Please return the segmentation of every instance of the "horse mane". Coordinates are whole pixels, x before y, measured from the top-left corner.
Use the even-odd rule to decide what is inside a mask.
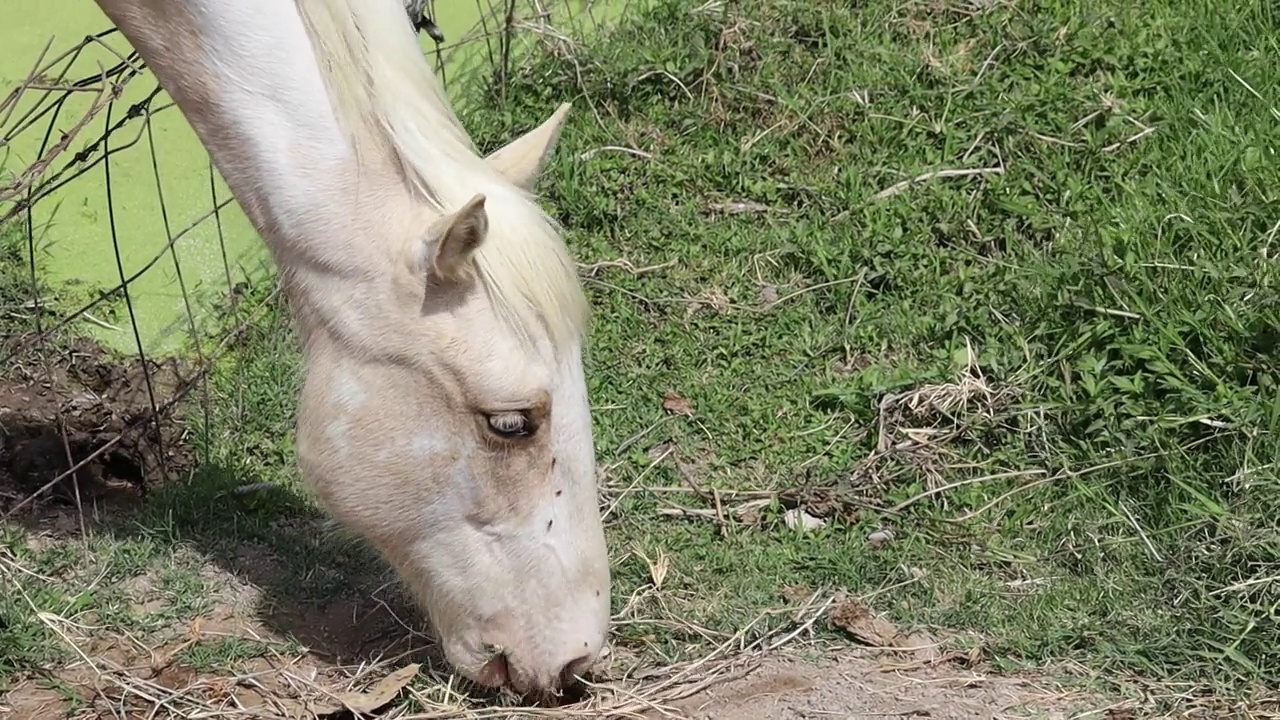
[[[560,237],[558,224],[541,209],[531,195],[505,178],[482,158],[456,115],[417,38],[400,0],[296,0],[296,7],[308,31],[337,116],[352,131],[373,135],[397,157],[412,193],[443,213],[458,208],[479,192],[485,195],[490,232],[474,255],[480,279],[496,310],[527,340],[529,329],[542,322],[557,350],[567,347],[581,336],[588,320],[588,307],[574,263]]]

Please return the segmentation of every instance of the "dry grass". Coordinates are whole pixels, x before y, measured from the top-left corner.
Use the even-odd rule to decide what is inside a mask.
[[[678,715],[673,703],[751,673],[771,654],[803,641],[835,600],[812,595],[796,605],[765,612],[697,658],[663,666],[634,664],[615,656],[588,681],[583,699],[561,705],[525,705],[508,693],[486,696],[442,668],[444,663],[411,664],[410,652],[352,666],[319,665],[305,648],[288,654],[273,648],[259,656],[244,671],[197,672],[182,662],[182,653],[203,640],[241,634],[243,639],[261,643],[265,639],[249,628],[234,632],[205,628],[198,618],[178,638],[152,647],[130,634],[120,635],[88,616],[64,615],[38,606],[25,585],[52,581],[4,554],[0,556],[0,576],[9,592],[16,593],[42,625],[76,658],[54,674],[78,699],[73,718],[145,717],[150,718],[297,718],[328,715],[346,708],[404,720],[411,718],[630,717]],[[30,708],[32,685],[24,684],[10,691],[8,713]],[[763,632],[760,626],[782,615],[791,621]],[[630,602],[615,620],[623,623],[634,607]],[[679,631],[680,618],[672,617],[663,621]],[[657,586],[638,589],[637,594],[658,592]]]

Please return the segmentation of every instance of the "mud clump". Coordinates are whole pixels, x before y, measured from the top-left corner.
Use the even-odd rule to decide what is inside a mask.
[[[0,372],[0,510],[4,512],[44,489],[36,503],[40,504],[141,498],[156,482],[190,468],[192,460],[174,405],[188,391],[195,373],[174,360],[143,362],[135,357],[120,362],[94,341],[83,337],[54,352],[48,350],[38,358],[14,357]],[[87,459],[74,473],[67,472]]]

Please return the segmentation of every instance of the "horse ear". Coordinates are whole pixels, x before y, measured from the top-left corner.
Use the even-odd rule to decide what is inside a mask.
[[[474,252],[486,238],[489,226],[485,204],[486,197],[478,193],[457,211],[438,220],[432,227],[423,243],[424,270],[428,279],[446,282],[458,279],[466,275],[468,265]]]
[[[512,183],[530,192],[555,148],[567,113],[571,107],[571,103],[564,103],[545,121],[537,127],[489,155],[485,161]]]

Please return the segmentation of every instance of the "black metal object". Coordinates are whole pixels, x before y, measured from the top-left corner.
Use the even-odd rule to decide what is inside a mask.
[[[430,16],[428,6],[431,0],[405,0],[405,8],[415,32],[425,32],[437,43],[445,43],[445,35]]]

